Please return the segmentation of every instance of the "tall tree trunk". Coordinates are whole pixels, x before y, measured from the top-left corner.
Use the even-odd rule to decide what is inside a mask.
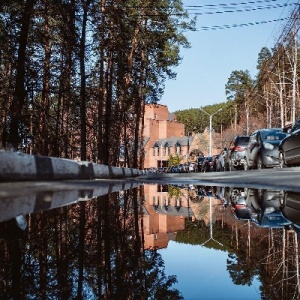
[[[77,295],[76,299],[81,300],[79,299],[83,299],[83,283],[84,277],[83,279],[84,263],[84,259],[85,239],[85,225],[86,221],[85,214],[85,208],[86,202],[81,202],[79,203],[80,207],[79,234],[78,255],[78,278]]]
[[[18,149],[21,142],[19,131],[22,120],[22,111],[24,106],[26,94],[25,87],[25,72],[26,50],[28,42],[29,30],[31,18],[33,13],[33,9],[36,2],[36,0],[27,0],[25,3],[23,13],[22,11],[21,26],[19,40],[18,54],[17,59],[16,66],[16,80],[14,93],[12,102],[10,110],[11,120],[10,124],[8,141],[13,148]]]
[[[101,150],[103,147],[103,111],[105,94],[104,87],[104,72],[105,74],[104,65],[104,34],[105,30],[106,10],[106,5],[105,7],[106,0],[102,0],[101,5],[101,14],[100,35],[101,35],[99,48],[100,47],[99,53],[100,57],[99,56],[100,61],[99,72],[99,91],[98,104],[97,106],[98,110],[98,114],[97,119],[98,117],[97,128],[97,159],[98,163],[103,163],[103,158]]]
[[[49,155],[49,133],[48,122],[49,118],[50,96],[50,83],[49,85],[50,77],[50,65],[51,49],[50,38],[49,29],[50,31],[49,24],[49,15],[48,17],[49,4],[47,0],[44,0],[44,12],[45,19],[44,28],[44,48],[45,52],[44,65],[44,71],[43,84],[42,97],[41,104],[42,108],[40,128],[40,135],[42,147],[40,153],[43,155]]]
[[[82,3],[83,12],[82,27],[80,45],[80,75],[81,79],[80,96],[81,102],[80,109],[81,131],[81,160],[85,161],[87,156],[87,148],[86,144],[87,140],[86,119],[86,75],[85,64],[86,42],[86,29],[87,23],[88,9],[90,4],[90,0],[86,1],[83,0]]]

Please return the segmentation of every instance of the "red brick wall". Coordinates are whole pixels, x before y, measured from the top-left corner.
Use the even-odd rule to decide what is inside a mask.
[[[176,121],[172,121],[168,122],[167,132],[166,137],[171,137],[176,136],[180,137],[184,136],[185,126],[183,123],[175,122]]]
[[[184,132],[185,128],[184,124],[174,121],[169,121],[169,112],[167,106],[163,105],[146,105],[145,109],[144,130],[144,137],[149,139],[145,147],[145,151],[144,168],[155,167],[160,166],[160,160],[167,161],[169,156],[159,155],[153,155],[153,148],[151,148],[157,139],[162,139],[170,137],[180,137],[184,136]],[[174,150],[171,151],[174,152]]]
[[[148,118],[152,119],[163,120],[167,120],[169,115],[169,112],[167,106],[163,105],[159,105],[149,104],[151,105],[146,105],[145,110],[145,119],[149,119]]]

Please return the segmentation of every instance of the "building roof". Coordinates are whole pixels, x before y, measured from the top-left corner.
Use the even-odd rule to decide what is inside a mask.
[[[194,214],[191,208],[185,207],[176,207],[178,208],[171,206],[166,207],[162,206],[156,206],[158,207],[154,207],[155,211],[160,214],[164,214],[173,216],[177,216],[190,217],[194,215]]]
[[[157,145],[163,145],[163,146],[167,143],[169,147],[175,146],[178,142],[181,146],[187,146],[192,144],[194,138],[190,136],[184,136],[182,137],[172,137],[160,139],[156,140],[152,146],[153,147],[157,147]]]

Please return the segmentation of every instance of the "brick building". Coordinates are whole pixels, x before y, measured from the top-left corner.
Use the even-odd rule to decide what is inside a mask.
[[[167,247],[169,240],[176,240],[176,232],[185,229],[186,218],[190,219],[194,217],[193,211],[189,206],[188,196],[183,193],[180,197],[170,197],[167,190],[162,190],[160,185],[144,185],[145,201],[143,209],[144,245],[145,249],[154,248],[163,248]]]
[[[168,166],[168,160],[171,154],[172,156],[179,155],[183,163],[190,160],[193,149],[196,148],[194,136],[185,136],[185,124],[176,121],[175,115],[169,113],[167,106],[156,104],[151,104],[145,106],[144,127],[144,142],[145,140],[144,149],[145,153],[144,162],[144,168],[157,167],[164,167]]]

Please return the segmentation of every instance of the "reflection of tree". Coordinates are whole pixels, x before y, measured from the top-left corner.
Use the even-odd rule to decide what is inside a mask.
[[[230,232],[228,226],[223,226],[221,222],[217,221],[213,224],[214,232],[214,237],[223,244],[221,245],[217,242],[213,240],[206,241],[210,238],[210,227],[206,225],[204,221],[199,221],[191,224],[187,222],[184,230],[177,232],[177,242],[181,243],[197,245],[203,245],[205,242],[205,247],[217,249],[222,250],[227,250],[231,249],[230,242]]]
[[[142,205],[138,202],[138,189],[118,194],[106,195],[90,201],[41,213],[33,214],[28,217],[28,228],[24,238],[20,239],[17,235],[0,239],[0,287],[2,299],[28,299],[36,297],[40,299],[182,299],[179,292],[171,287],[176,281],[175,276],[165,276],[162,258],[155,251],[143,250],[142,235],[142,226],[140,217]]]
[[[161,300],[168,299],[173,300],[179,299],[183,299],[179,293],[177,289],[171,289],[172,285],[177,282],[176,276],[170,276],[166,277],[164,270],[164,263],[162,259],[160,254],[157,253],[157,251],[147,250],[145,252],[145,270],[147,274],[147,283],[149,287],[147,295],[147,299],[154,299],[152,300],[161,299]],[[143,299],[142,297],[139,299]]]
[[[229,253],[227,263],[227,269],[232,280],[237,285],[251,285],[256,276],[261,282],[260,292],[262,299],[283,300],[300,299],[300,288],[299,247],[297,234],[291,230],[276,228],[262,228],[255,226],[247,221],[235,220],[230,212],[227,216],[227,210],[224,210],[222,222],[218,220],[214,223],[214,237],[224,245],[223,248],[213,241],[211,241],[203,246],[210,248],[227,251]],[[207,239],[209,235],[209,228],[202,220],[192,224],[188,222],[184,230],[177,233],[177,242],[188,244],[199,245],[203,244]]]
[[[227,269],[229,272],[230,276],[235,284],[238,285],[246,285],[250,286],[252,284],[254,276],[256,275],[256,269],[252,267],[251,266],[251,265],[245,256],[237,256],[237,255],[233,253],[229,253],[228,255],[227,264]]]

